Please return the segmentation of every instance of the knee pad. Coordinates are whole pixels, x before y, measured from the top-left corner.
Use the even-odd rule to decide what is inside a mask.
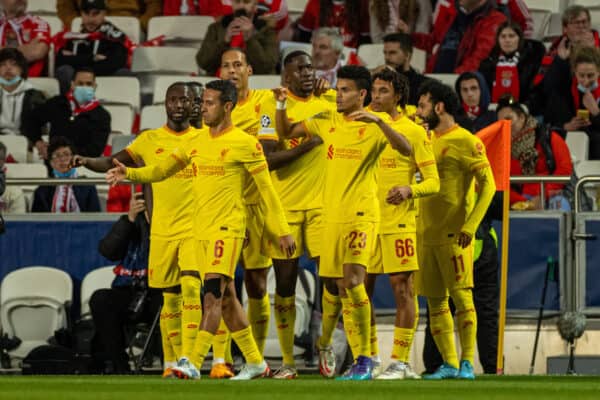
[[[219,278],[213,278],[206,280],[204,284],[204,293],[207,294],[212,294],[216,299],[220,299],[222,296],[221,287],[220,289],[221,283],[221,279]]]

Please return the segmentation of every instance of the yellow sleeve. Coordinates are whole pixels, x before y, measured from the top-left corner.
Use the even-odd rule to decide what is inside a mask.
[[[167,158],[156,164],[140,168],[127,168],[126,173],[127,179],[137,182],[145,183],[161,181],[173,175],[186,167],[190,160],[184,150],[176,149]]]
[[[145,133],[142,133],[131,143],[125,148],[126,151],[135,163],[139,165],[144,165],[142,154],[147,142]]]
[[[475,178],[477,183],[478,190],[478,194],[475,205],[473,209],[464,224],[462,231],[474,236],[476,230],[484,217],[495,194],[496,188],[494,177],[490,166],[488,165],[474,171]]]
[[[422,175],[422,182],[410,186],[412,192],[413,198],[418,198],[434,194],[440,191],[440,182],[435,159],[433,152],[431,143],[426,135],[422,135],[422,138],[419,138],[410,144],[413,146],[414,157],[417,167]]]

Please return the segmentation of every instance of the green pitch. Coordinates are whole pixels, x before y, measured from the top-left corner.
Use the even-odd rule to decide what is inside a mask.
[[[295,381],[278,381],[267,379],[244,382],[212,381],[208,379],[197,381],[164,380],[157,376],[119,377],[75,376],[40,377],[11,376],[1,376],[0,381],[0,399],[7,400],[29,399],[93,400],[113,399],[126,400],[233,399],[237,400],[304,399],[346,400],[351,399],[371,400],[426,399],[460,400],[479,399],[535,399],[539,400],[560,399],[598,399],[600,391],[600,377],[556,376],[529,377],[525,376],[480,377],[474,382],[456,381],[433,382],[429,381],[402,381],[338,382],[315,376],[307,376]]]

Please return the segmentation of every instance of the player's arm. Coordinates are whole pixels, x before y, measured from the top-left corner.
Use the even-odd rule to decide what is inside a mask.
[[[477,228],[483,219],[496,192],[496,187],[494,177],[490,165],[484,165],[474,169],[473,173],[475,177],[478,189],[478,194],[474,208],[468,216],[462,229],[459,238],[459,243],[463,248],[468,246],[474,235]]]
[[[304,137],[308,135],[308,132],[306,132],[304,124],[300,123],[291,123],[288,118],[286,106],[287,96],[287,89],[283,87],[273,88],[274,96],[277,104],[275,113],[276,127],[277,132],[280,137],[286,139]]]
[[[113,161],[115,167],[109,170],[106,175],[106,179],[109,184],[114,185],[127,179],[135,182],[146,183],[161,181],[173,175],[186,167],[189,162],[187,155],[183,150],[177,149],[168,157],[156,164],[139,168],[129,168],[119,161],[115,159]]]
[[[270,170],[276,170],[292,162],[313,149],[317,146],[323,143],[323,141],[320,136],[313,136],[292,149],[280,149],[278,141],[270,140],[260,140]]]
[[[347,117],[359,121],[376,123],[375,124],[379,127],[386,137],[392,148],[397,151],[406,156],[410,155],[412,152],[412,146],[405,136],[396,131],[381,118],[380,117],[362,110],[347,115],[349,116]]]
[[[136,163],[127,150],[121,150],[120,152],[108,157],[86,157],[79,155],[75,155],[70,166],[75,168],[82,166],[95,172],[106,172],[114,166],[113,159],[117,160],[128,167],[135,167]]]

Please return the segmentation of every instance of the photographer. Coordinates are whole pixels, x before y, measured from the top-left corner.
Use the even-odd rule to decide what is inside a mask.
[[[110,289],[100,289],[93,294],[90,300],[90,308],[96,330],[95,343],[99,348],[93,350],[94,354],[99,353],[106,363],[105,373],[124,374],[130,372],[129,358],[125,350],[127,345],[124,335],[124,326],[131,323],[146,322],[151,324],[162,302],[161,292],[147,287],[147,274],[149,239],[149,219],[142,193],[136,193],[132,198],[128,214],[123,216],[112,226],[111,231],[99,242],[99,252],[109,260],[118,262],[114,270],[116,276]]]

